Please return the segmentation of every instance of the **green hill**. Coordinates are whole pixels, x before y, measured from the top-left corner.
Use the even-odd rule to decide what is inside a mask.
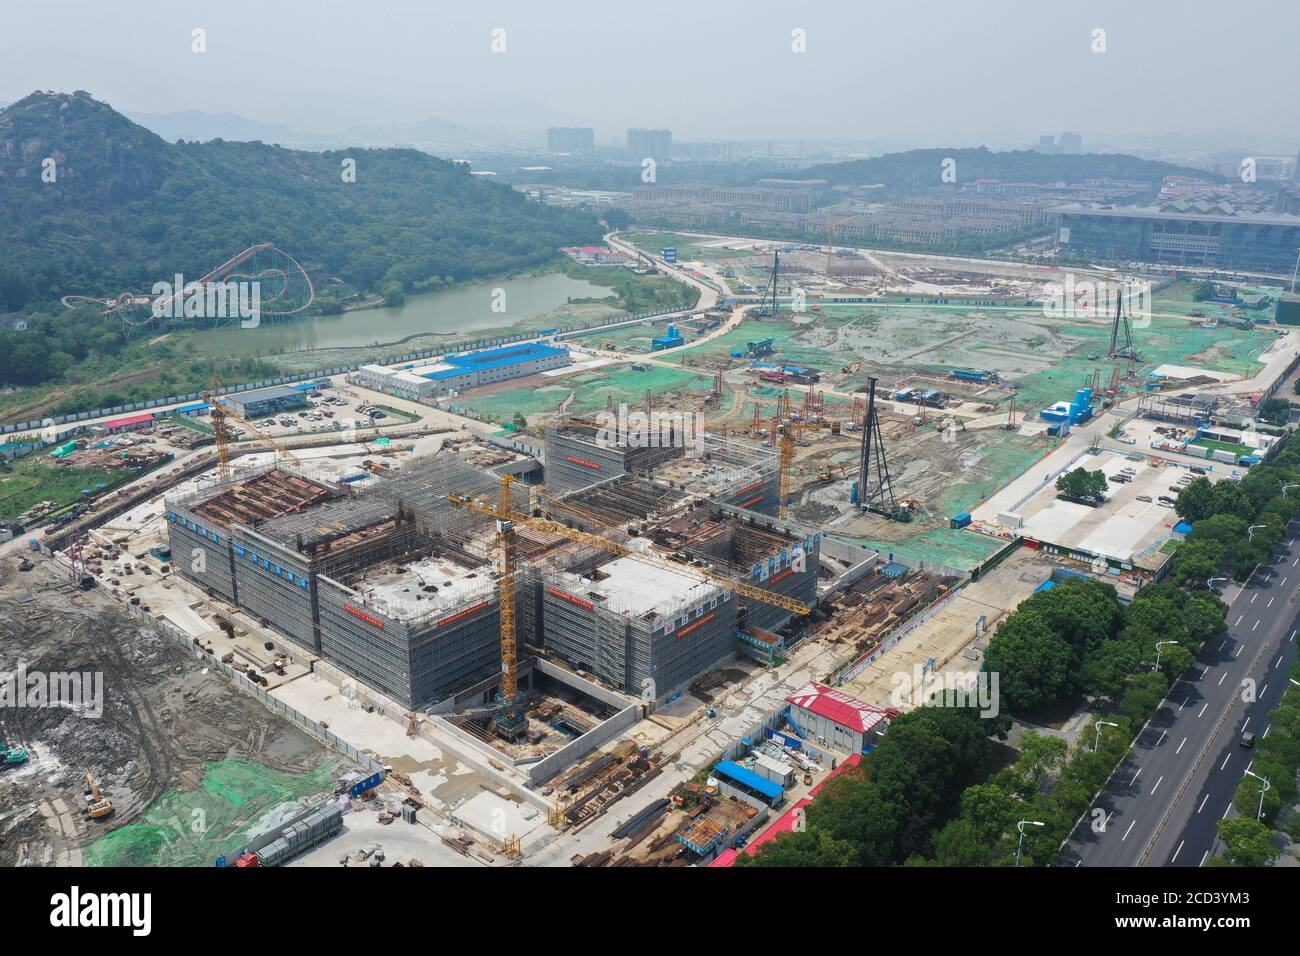
[[[958,184],[978,179],[994,179],[1008,182],[1073,183],[1104,177],[1150,183],[1154,189],[1166,175],[1178,174],[1191,175],[1219,182],[1224,177],[1170,163],[1146,160],[1126,154],[1088,154],[1054,155],[1028,150],[997,152],[980,147],[919,149],[866,159],[815,165],[793,174],[791,178],[821,178],[837,185],[882,183],[891,194],[953,187],[940,181],[941,163],[948,158],[955,159]]]
[[[82,91],[71,94],[34,93],[0,112],[0,250],[0,312],[26,308],[48,310],[62,294],[113,295],[125,290],[143,291],[178,272],[195,279],[253,243],[272,242],[309,268],[320,268],[362,290],[390,293],[427,288],[536,265],[553,259],[559,246],[597,241],[601,230],[594,216],[535,204],[505,185],[472,177],[466,167],[409,149],[353,150],[318,153],[291,150],[256,142],[169,143]],[[356,182],[341,180],[344,158],[356,161]],[[56,181],[42,181],[42,161],[53,158]]]

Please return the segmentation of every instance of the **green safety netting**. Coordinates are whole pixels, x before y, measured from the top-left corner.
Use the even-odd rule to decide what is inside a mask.
[[[305,774],[283,773],[256,763],[229,759],[205,764],[202,784],[194,790],[172,789],[155,800],[136,820],[103,836],[88,847],[85,855],[87,866],[211,866],[219,855],[227,854],[293,812],[293,807],[303,798],[331,791],[333,761]]]

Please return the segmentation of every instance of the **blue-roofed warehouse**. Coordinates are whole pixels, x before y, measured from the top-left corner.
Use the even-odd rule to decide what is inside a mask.
[[[535,374],[569,365],[571,361],[567,350],[538,342],[532,342],[446,356],[430,364],[396,366],[364,365],[348,379],[370,388],[413,400],[419,400]]]
[[[448,356],[436,365],[415,370],[416,374],[435,382],[439,391],[460,390],[525,376],[565,366],[571,363],[567,349],[539,343],[528,343]]]
[[[727,795],[734,796],[762,809],[777,806],[782,802],[784,793],[783,788],[756,773],[733,762],[724,760],[718,763],[712,770],[712,775],[718,780],[720,791]]]

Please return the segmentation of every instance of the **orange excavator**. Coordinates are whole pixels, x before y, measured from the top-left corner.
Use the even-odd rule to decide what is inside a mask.
[[[102,796],[96,782],[90,773],[86,771],[85,776],[86,781],[85,798],[87,805],[87,811],[90,817],[98,819],[110,815],[115,811],[111,802]]]

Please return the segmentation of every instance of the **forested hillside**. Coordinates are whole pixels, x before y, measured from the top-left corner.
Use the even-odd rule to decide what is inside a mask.
[[[49,306],[64,294],[113,295],[125,290],[143,291],[178,272],[194,279],[253,243],[271,241],[309,268],[319,267],[362,290],[388,293],[497,274],[551,260],[559,246],[596,241],[601,229],[593,216],[533,203],[507,186],[472,176],[466,167],[413,150],[395,149],[307,153],[254,142],[169,143],[81,91],[71,94],[34,93],[0,112],[0,312]],[[355,160],[355,182],[343,181],[344,159]],[[53,158],[54,182],[43,181],[42,163]]]

